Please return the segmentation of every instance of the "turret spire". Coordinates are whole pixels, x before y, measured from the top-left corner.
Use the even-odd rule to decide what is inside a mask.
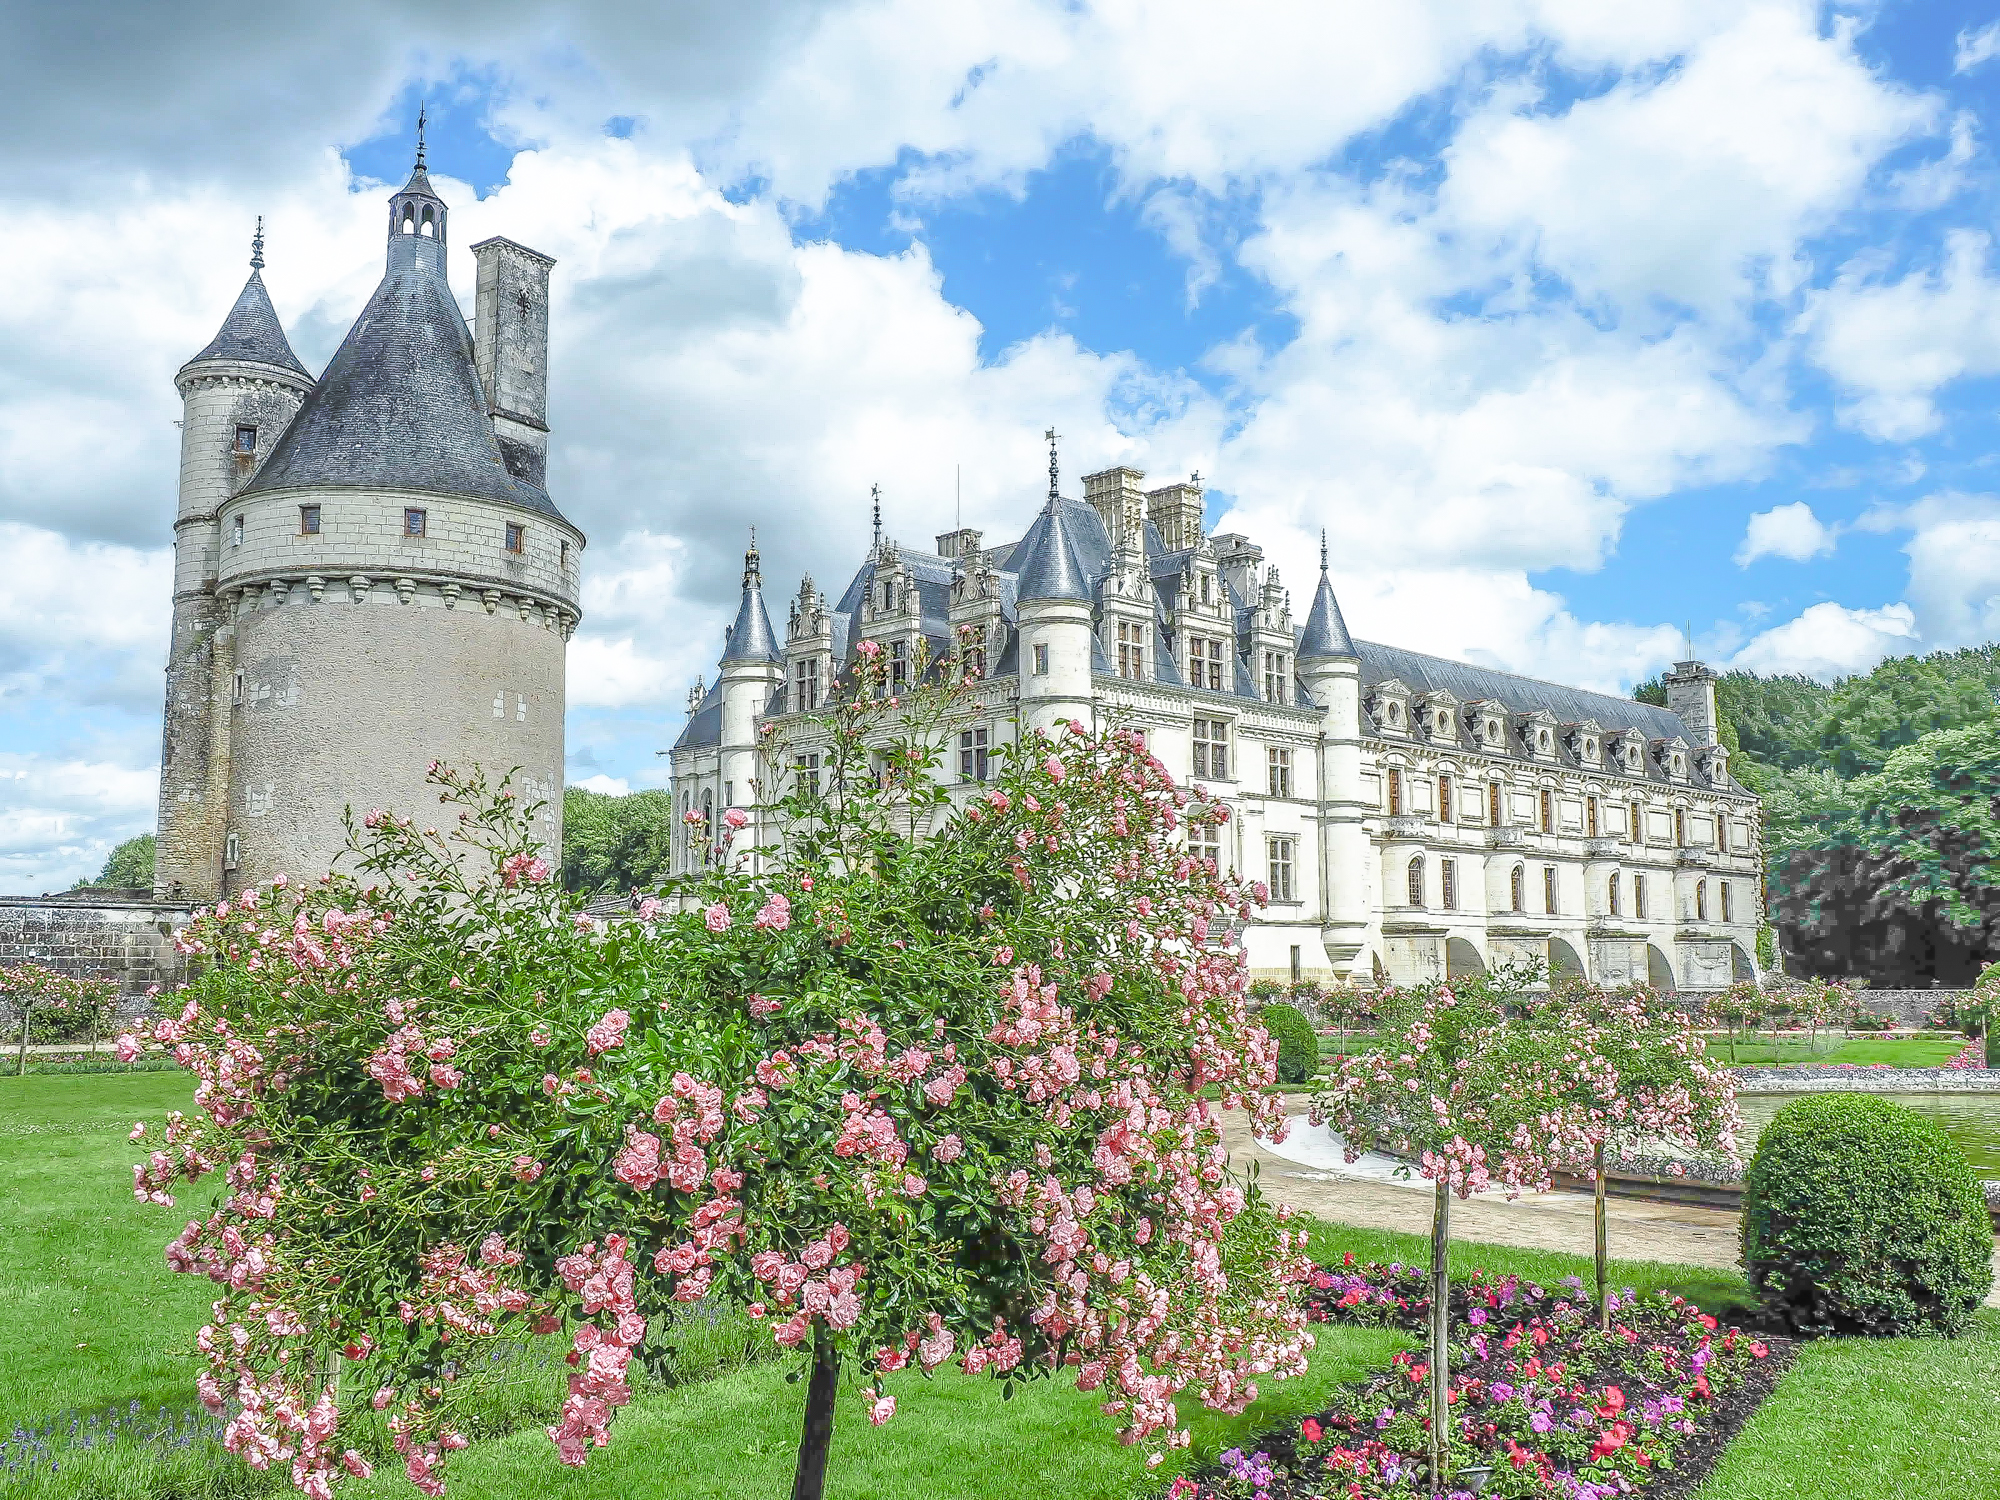
[[[249,264],[252,269],[259,271],[264,267],[264,223],[263,216],[259,215],[256,220],[256,226],[252,242],[252,253]]]
[[[417,126],[417,139],[414,171],[423,173],[426,169],[426,143],[425,138],[427,118],[427,102],[421,103]]]
[[[1324,527],[1320,530],[1320,566],[1323,576],[1328,570],[1328,556],[1327,533]]]
[[[1311,610],[1300,638],[1298,649],[1300,660],[1356,657],[1357,653],[1330,583],[1326,533],[1321,529],[1321,572]]]
[[[734,662],[777,662],[782,658],[761,594],[760,560],[753,529],[745,555],[742,592],[737,616],[729,632],[722,659],[724,665]]]
[[[1059,498],[1058,475],[1059,471],[1058,456],[1058,446],[1059,436],[1052,426],[1045,431],[1044,436],[1049,445],[1049,475],[1048,504],[1052,509]]]
[[[871,494],[873,509],[873,546],[878,552],[882,542],[882,527],[879,483],[871,486]]]

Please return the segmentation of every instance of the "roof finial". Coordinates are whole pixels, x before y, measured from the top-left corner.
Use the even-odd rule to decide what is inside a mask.
[[[879,551],[882,541],[882,526],[879,482],[871,486],[871,495],[873,511],[873,546]]]
[[[1188,482],[1191,487],[1200,488],[1202,484],[1202,478],[1199,469],[1192,471]]]
[[[252,243],[252,255],[249,263],[253,270],[261,270],[265,264],[263,252],[264,248],[263,215],[258,215]]]
[[[1326,574],[1328,567],[1328,549],[1326,528],[1322,527],[1320,533],[1320,563],[1322,574]]]
[[[1052,426],[1046,430],[1044,435],[1050,449],[1048,502],[1052,508],[1059,497],[1058,478],[1059,467],[1057,445],[1060,437]]]
[[[426,162],[426,154],[425,133],[427,121],[427,101],[421,101],[417,126],[417,145],[415,163],[415,170],[420,172],[425,170]]]
[[[743,583],[744,589],[761,588],[760,559],[756,541],[754,524],[749,529],[749,543],[746,551]]]

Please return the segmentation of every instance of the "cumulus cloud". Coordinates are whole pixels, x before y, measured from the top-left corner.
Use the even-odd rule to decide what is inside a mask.
[[[100,869],[109,850],[119,841],[151,826],[157,794],[157,767],[46,755],[0,753],[0,889],[13,893],[65,888]]]
[[[631,789],[629,782],[622,778],[618,778],[598,773],[573,782],[572,784],[584,790],[605,795],[623,796],[629,793]]]
[[[1745,536],[1733,558],[1740,568],[1762,557],[1774,556],[1800,562],[1831,553],[1836,543],[1836,530],[1821,522],[1807,503],[1799,501],[1754,514],[1748,520]]]
[[[1853,609],[1828,601],[1812,605],[1794,619],[1756,635],[1730,659],[1729,666],[1767,674],[1798,673],[1828,681],[1870,669],[1887,656],[1908,653],[1921,647],[1914,612],[1908,604],[1896,603],[1874,609]]]

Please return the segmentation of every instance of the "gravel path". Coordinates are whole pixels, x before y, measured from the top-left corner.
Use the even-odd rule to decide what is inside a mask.
[[[1432,1204],[1429,1186],[1352,1177],[1290,1161],[1252,1138],[1240,1111],[1224,1114],[1224,1132],[1233,1165],[1240,1169],[1257,1161],[1263,1188],[1272,1196],[1330,1222],[1419,1234],[1429,1233]],[[1607,1204],[1609,1245],[1613,1256],[1739,1270],[1739,1214],[1686,1205],[1613,1198]],[[1550,1250],[1588,1258],[1593,1247],[1593,1202],[1588,1194],[1558,1190],[1509,1202],[1497,1192],[1452,1204],[1453,1239]],[[2000,1246],[1995,1249],[1996,1287],[1987,1304],[2000,1308]]]

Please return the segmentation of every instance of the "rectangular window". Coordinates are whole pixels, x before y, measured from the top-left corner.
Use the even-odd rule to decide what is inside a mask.
[[[524,526],[519,523],[507,523],[505,529],[505,543],[507,551],[518,554],[524,552]]]
[[[1403,814],[1403,773],[1393,766],[1389,768],[1389,817],[1400,818]]]
[[[1438,820],[1442,823],[1449,824],[1454,822],[1453,793],[1453,778],[1448,774],[1441,774],[1438,779],[1437,794],[1438,798]]]
[[[987,663],[986,626],[982,624],[962,626],[961,643],[962,670],[967,677],[982,678],[986,675]]]
[[[1621,895],[1620,890],[1620,876],[1614,871],[1608,878],[1607,893],[1607,903],[1609,915],[1620,916]]]
[[[1733,922],[1733,908],[1731,883],[1727,881],[1721,881],[1720,888],[1721,919],[1725,924]]]
[[[424,537],[427,533],[427,511],[417,508],[405,508],[404,535],[411,537]]]
[[[1228,734],[1229,726],[1228,721],[1196,718],[1193,722],[1193,773],[1196,777],[1215,780],[1227,779],[1229,772]]]
[[[1554,914],[1558,913],[1558,876],[1555,866],[1544,866],[1544,875],[1545,914]]]
[[[1143,680],[1145,676],[1144,632],[1146,628],[1142,623],[1120,621],[1117,626],[1117,669],[1119,677],[1131,680]]]
[[[255,425],[238,425],[235,429],[234,452],[240,455],[254,454],[256,450],[258,430]]]
[[[318,535],[321,531],[321,507],[316,504],[299,506],[301,535]]]
[[[1293,877],[1296,840],[1288,836],[1273,836],[1267,838],[1268,881],[1271,901],[1289,902],[1295,900]]]
[[[966,782],[982,782],[989,779],[990,761],[989,729],[983,727],[961,732],[959,739],[959,780]]]
[[[1628,810],[1628,840],[1635,844],[1643,844],[1645,840],[1644,813],[1642,805],[1635,801],[1630,804]]]
[[[796,755],[793,764],[797,788],[817,797],[820,790],[821,755],[815,751]]]
[[[1222,850],[1220,828],[1211,821],[1189,825],[1188,835],[1190,852],[1197,857],[1209,861],[1218,872],[1222,870]]]
[[[566,539],[560,542],[560,561],[562,568],[566,570],[569,566],[570,554],[570,544]]]
[[[1707,888],[1705,880],[1698,880],[1696,884],[1695,897],[1695,916],[1697,921],[1707,921]]]
[[[1276,704],[1285,704],[1288,700],[1287,686],[1290,674],[1288,669],[1289,659],[1285,653],[1268,651],[1263,654],[1263,694],[1265,701]]]
[[[1553,833],[1555,828],[1553,798],[1553,792],[1544,788],[1540,793],[1540,828],[1543,833]]]
[[[1044,644],[1036,644],[1033,648],[1033,674],[1039,676],[1047,676],[1049,671],[1048,660],[1048,647]]]
[[[888,685],[891,693],[900,693],[906,685],[908,664],[907,657],[907,642],[903,640],[894,640],[889,643],[889,670]]]
[[[1685,811],[1677,808],[1674,813],[1674,835],[1676,847],[1685,847],[1687,843],[1687,828]]]
[[[1714,818],[1715,848],[1717,853],[1726,853],[1727,847],[1727,827],[1725,817],[1719,809]]]
[[[245,675],[243,669],[237,669],[233,675],[232,701],[234,705],[241,706],[244,701],[245,693]]]
[[[1195,636],[1189,639],[1189,680],[1191,686],[1216,691],[1223,691],[1223,654],[1224,644],[1220,639]]]
[[[239,836],[237,832],[231,831],[225,835],[224,863],[225,869],[234,870],[239,864]]]
[[[816,656],[799,659],[794,665],[794,711],[808,713],[818,711],[820,696],[820,662]]]
[[[1442,906],[1448,910],[1457,910],[1456,875],[1456,859],[1444,857],[1441,862],[1442,894]]]
[[[231,531],[231,546],[240,546],[244,539],[245,524],[243,517],[239,515],[233,519]]]
[[[1292,751],[1288,748],[1273,747],[1268,748],[1267,753],[1269,780],[1269,794],[1274,797],[1289,798],[1292,794]]]
[[[1302,978],[1302,951],[1300,945],[1290,945],[1290,975],[1293,985],[1299,984]]]
[[[1488,785],[1488,821],[1490,826],[1497,828],[1502,825],[1502,795],[1500,785],[1496,782]]]
[[[1644,919],[1648,916],[1647,905],[1646,878],[1644,874],[1635,873],[1633,878],[1634,914],[1638,919]]]
[[[1588,837],[1595,838],[1599,835],[1600,822],[1599,817],[1599,801],[1594,795],[1587,799],[1586,810],[1586,829]]]

